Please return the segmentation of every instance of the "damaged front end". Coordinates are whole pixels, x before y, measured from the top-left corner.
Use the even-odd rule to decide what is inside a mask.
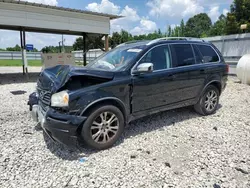
[[[35,121],[40,123],[43,129],[52,139],[60,142],[67,145],[74,146],[78,139],[77,131],[87,118],[80,115],[81,106],[76,103],[80,96],[77,94],[80,90],[106,82],[112,80],[114,76],[112,72],[108,72],[92,70],[64,65],[58,66],[43,70],[39,76],[37,84],[37,91],[31,94],[30,94],[28,103],[32,116]]]

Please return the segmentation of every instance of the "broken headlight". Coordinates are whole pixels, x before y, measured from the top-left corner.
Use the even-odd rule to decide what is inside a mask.
[[[51,106],[54,107],[67,107],[69,102],[69,96],[67,92],[68,91],[62,91],[57,93],[56,93],[52,95],[51,100]]]

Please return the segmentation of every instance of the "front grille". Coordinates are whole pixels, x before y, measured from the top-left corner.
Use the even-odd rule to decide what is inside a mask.
[[[50,105],[51,99],[51,92],[40,88],[38,87],[37,86],[37,90],[39,101],[40,106],[44,109],[45,109]]]
[[[48,105],[50,105],[51,98],[51,94],[50,93],[46,93],[44,96],[42,101],[44,101],[42,102]]]

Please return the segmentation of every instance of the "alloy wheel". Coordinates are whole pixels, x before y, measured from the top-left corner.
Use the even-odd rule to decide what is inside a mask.
[[[119,122],[117,117],[114,113],[110,112],[103,112],[97,117],[96,117],[91,126],[91,135],[93,140],[98,143],[106,143],[110,141],[117,133],[119,128]]]
[[[206,96],[205,103],[205,107],[207,111],[212,111],[216,108],[218,100],[218,98],[217,94],[214,90],[210,90],[207,94]]]

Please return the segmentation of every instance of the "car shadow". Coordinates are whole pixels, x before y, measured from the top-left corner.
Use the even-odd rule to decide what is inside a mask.
[[[125,132],[124,133],[124,137],[125,139],[133,137],[138,135],[157,130],[162,131],[167,128],[171,126],[176,126],[176,123],[181,122],[195,118],[200,117],[200,115],[195,112],[193,108],[194,107],[184,107],[186,108],[181,108],[158,113],[153,115],[138,119],[130,123]]]
[[[70,161],[81,160],[81,158],[86,158],[90,156],[91,154],[99,152],[98,150],[97,150],[86,148],[80,145],[78,145],[75,147],[71,147],[67,146],[55,141],[52,139],[43,131],[43,135],[45,143],[50,152],[56,156],[61,159]]]
[[[39,74],[39,72],[31,72],[33,73],[28,73],[28,77],[27,75],[23,75],[22,73],[8,73],[0,74],[0,85],[12,84],[13,83],[23,83],[36,82],[38,78]]]
[[[132,122],[127,126],[125,128],[124,132],[122,136],[112,148],[113,148],[123,143],[127,139],[131,138],[138,135],[157,130],[162,131],[166,129],[171,126],[176,126],[177,123],[196,118],[201,116],[194,111],[193,107],[187,107],[163,112],[162,112],[139,119]],[[64,160],[68,160],[70,161],[75,160],[79,160],[83,157],[87,157],[94,153],[100,152],[99,150],[89,149],[84,146],[79,145],[75,148],[66,146],[57,142],[55,142],[44,133],[44,139],[48,149],[56,156]],[[220,109],[223,105],[219,104],[218,109]]]

